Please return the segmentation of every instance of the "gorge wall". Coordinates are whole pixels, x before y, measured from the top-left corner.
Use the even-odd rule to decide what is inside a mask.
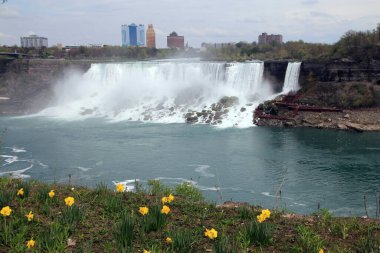
[[[328,60],[324,61],[304,61],[301,66],[299,84],[303,87],[316,82],[335,82],[339,83],[344,82],[368,82],[380,85],[380,61],[373,61],[369,63],[361,63],[345,60]],[[281,91],[287,67],[288,61],[265,61],[264,66],[264,78],[273,84],[276,91]]]
[[[73,71],[86,72],[90,67],[92,62],[84,61],[73,61],[49,59],[0,59],[0,115],[20,115],[33,113],[38,111],[49,104],[53,96],[54,83],[58,80],[65,77],[69,72]]]

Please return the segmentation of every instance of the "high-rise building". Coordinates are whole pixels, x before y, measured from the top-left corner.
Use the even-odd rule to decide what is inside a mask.
[[[140,24],[137,28],[137,45],[140,46],[145,46],[145,29],[144,25]]]
[[[130,46],[137,46],[137,25],[133,23],[129,25],[128,24],[129,32],[129,38]]]
[[[167,37],[167,47],[172,48],[179,48],[183,49],[184,47],[184,36],[177,36],[179,35],[175,32],[173,32],[168,36]]]
[[[122,25],[121,29],[122,35],[122,46],[145,46],[145,29],[144,25],[141,24],[137,26],[135,23],[133,23],[129,25]]]
[[[130,45],[129,38],[129,30],[128,25],[122,25],[121,32],[122,30],[122,46],[128,46]]]
[[[155,32],[152,24],[149,24],[146,32],[146,46],[149,48],[156,48],[155,36]]]
[[[269,35],[266,33],[262,33],[258,38],[258,44],[261,45],[267,44],[271,44],[276,43],[274,44],[279,44],[283,43],[283,36],[281,35],[275,35],[273,34]]]
[[[31,36],[21,37],[20,36],[21,47],[28,48],[37,48],[48,47],[48,39],[44,37],[40,37],[36,35],[29,35]]]

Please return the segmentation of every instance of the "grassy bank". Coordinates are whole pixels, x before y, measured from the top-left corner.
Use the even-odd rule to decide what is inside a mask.
[[[94,189],[65,185],[49,185],[34,181],[24,181],[0,178],[0,252],[145,252],[208,252],[379,252],[380,228],[378,220],[358,218],[333,218],[328,211],[324,210],[309,216],[304,216],[266,210],[260,207],[233,203],[228,205],[218,206],[204,201],[199,191],[191,185],[184,184],[171,189],[156,181],[150,181],[145,190],[137,182],[136,193],[125,192],[122,184],[112,190],[101,184]]]

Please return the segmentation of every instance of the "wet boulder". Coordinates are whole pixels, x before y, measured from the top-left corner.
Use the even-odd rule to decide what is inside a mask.
[[[235,96],[225,96],[221,98],[219,102],[221,104],[226,108],[230,107],[239,103],[239,98]]]

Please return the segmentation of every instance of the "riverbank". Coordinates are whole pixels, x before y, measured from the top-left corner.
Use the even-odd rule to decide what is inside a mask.
[[[0,241],[0,252],[16,251],[21,252],[126,252],[188,252],[376,252],[379,246],[380,234],[380,225],[378,220],[365,218],[335,218],[325,209],[308,216],[296,215],[277,210],[265,211],[262,207],[241,203],[228,202],[220,206],[204,201],[199,191],[191,185],[183,184],[173,189],[163,185],[158,181],[150,181],[146,190],[137,181],[135,193],[124,191],[124,185],[119,185],[114,189],[107,189],[102,183],[93,189],[70,185],[46,184],[34,181],[24,181],[0,178],[1,199],[1,208],[8,206],[11,210],[3,208]],[[32,241],[34,245],[27,251],[27,243]],[[257,221],[259,216],[261,223]]]

